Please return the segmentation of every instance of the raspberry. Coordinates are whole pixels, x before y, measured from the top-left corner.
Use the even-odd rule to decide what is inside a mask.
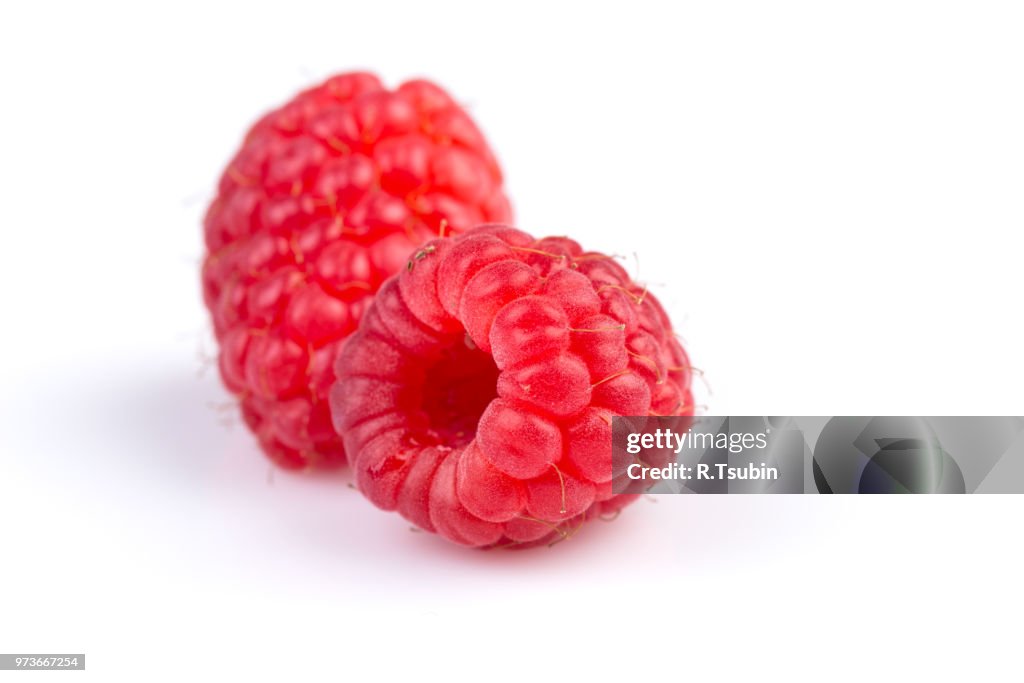
[[[611,415],[692,415],[689,359],[673,334],[667,315],[653,296],[633,282],[613,258],[584,250],[567,237],[537,240],[513,228],[489,224],[452,237],[430,240],[411,257],[406,268],[383,285],[339,355],[330,399],[334,425],[343,438],[361,491],[380,508],[397,511],[417,526],[468,546],[528,545],[568,538],[587,519],[616,512],[638,496],[612,493]]]
[[[326,393],[333,381],[333,360],[340,342],[353,331],[375,290],[404,263],[417,244],[446,230],[457,232],[483,222],[510,219],[511,213],[496,160],[470,117],[442,89],[426,81],[411,81],[388,91],[374,75],[350,72],[305,91],[255,124],[220,179],[219,191],[205,218],[206,255],[202,276],[205,302],[211,313],[220,350],[219,365],[224,384],[240,399],[243,416],[272,460],[287,468],[339,465],[345,461],[342,443],[331,425]]]

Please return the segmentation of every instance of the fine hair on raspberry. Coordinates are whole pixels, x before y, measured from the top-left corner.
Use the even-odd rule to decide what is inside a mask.
[[[384,283],[338,357],[330,400],[334,425],[343,438],[359,489],[379,508],[396,511],[418,527],[469,547],[528,546],[570,538],[587,519],[615,514],[638,495],[613,492],[612,425],[613,415],[691,415],[693,410],[690,363],[656,297],[632,280],[612,257],[585,250],[565,236],[539,239],[505,225],[484,225],[460,235],[430,240],[413,253],[401,272]]]
[[[503,191],[501,170],[481,133],[463,109],[437,85],[417,79],[388,90],[372,73],[341,74],[303,92],[257,121],[224,171],[204,222],[206,253],[202,271],[203,292],[219,346],[219,370],[225,385],[239,400],[243,419],[256,435],[263,450],[277,465],[294,469],[337,466],[346,462],[342,442],[332,427],[327,398],[338,346],[353,331],[379,284],[404,265],[410,250],[439,233],[457,233],[482,222],[511,220],[511,209]]]

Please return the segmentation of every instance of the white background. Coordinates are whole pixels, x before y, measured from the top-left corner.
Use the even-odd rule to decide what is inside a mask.
[[[978,675],[1020,680],[1024,498],[659,497],[548,551],[482,553],[449,546],[364,503],[343,474],[310,478],[272,472],[232,413],[207,358],[213,351],[199,293],[200,219],[221,168],[256,115],[333,72],[358,67],[376,70],[392,84],[419,74],[437,79],[471,109],[503,161],[520,226],[534,233],[570,234],[592,248],[626,255],[668,307],[713,391],[706,400],[716,414],[1024,414],[1024,330],[1020,307],[1024,166],[1024,16],[1018,2],[446,3],[333,3],[115,5],[8,3],[0,12],[0,183],[2,327],[0,346],[0,652],[87,652],[86,674],[35,674],[105,680],[256,678],[299,680],[540,677],[560,681],[648,676],[675,679],[944,679]]]

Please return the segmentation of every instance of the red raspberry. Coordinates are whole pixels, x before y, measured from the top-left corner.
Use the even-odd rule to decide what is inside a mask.
[[[484,139],[468,115],[442,89],[426,81],[409,81],[391,92],[373,74],[342,74],[302,93],[255,124],[221,178],[218,193],[205,218],[206,259],[203,268],[204,296],[220,347],[219,366],[225,385],[240,398],[243,416],[272,460],[287,468],[343,464],[345,450],[331,425],[326,393],[333,381],[333,360],[340,342],[354,330],[373,292],[404,263],[417,244],[446,230],[457,232],[483,222],[510,219],[511,211],[503,190],[500,170]]]
[[[410,258],[407,268],[384,284],[339,355],[330,399],[334,422],[349,452],[360,490],[381,509],[396,510],[417,526],[469,546],[528,544],[568,537],[588,518],[617,511],[637,496],[612,493],[611,415],[692,415],[690,364],[661,305],[610,257],[584,250],[569,238],[536,239],[513,228],[495,225],[477,228],[459,236],[429,241]]]

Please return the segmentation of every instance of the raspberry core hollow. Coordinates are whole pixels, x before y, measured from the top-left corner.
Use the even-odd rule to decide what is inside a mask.
[[[612,493],[611,416],[616,415],[692,415],[691,366],[660,304],[609,256],[583,251],[575,241],[562,237],[539,239],[507,226],[489,224],[452,237],[431,240],[414,253],[403,270],[384,284],[338,356],[330,399],[335,428],[342,436],[360,489],[377,507],[397,511],[415,525],[463,545],[483,547],[551,542],[571,536],[587,519],[617,512],[637,495]]]

